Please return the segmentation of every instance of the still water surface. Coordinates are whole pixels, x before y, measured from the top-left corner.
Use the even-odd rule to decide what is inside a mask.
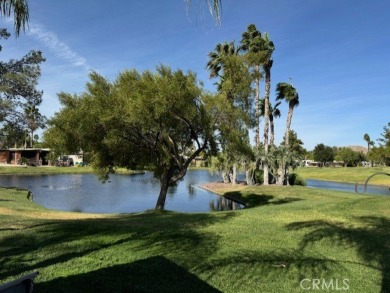
[[[109,182],[102,184],[94,174],[56,175],[46,175],[28,176],[14,175],[0,176],[0,186],[25,188],[32,191],[35,202],[47,208],[68,211],[99,213],[123,213],[140,212],[150,209],[154,209],[160,189],[159,182],[154,178],[152,173],[148,172],[144,174],[130,175],[112,175]],[[189,170],[183,180],[176,186],[169,189],[167,196],[165,209],[184,212],[206,212],[214,210],[239,209],[242,205],[239,205],[198,187],[199,184],[208,182],[219,181],[220,177],[216,175],[212,175],[206,170]]]
[[[160,188],[159,182],[153,178],[152,173],[148,172],[144,174],[130,175],[112,175],[109,182],[102,184],[94,174],[54,175],[36,175],[32,176],[12,175],[0,176],[0,186],[9,187],[13,186],[27,189],[33,192],[35,202],[47,208],[68,211],[99,213],[122,213],[141,212],[149,209],[153,209],[156,203]],[[243,206],[200,188],[198,184],[209,182],[220,181],[220,176],[212,175],[206,170],[189,170],[183,180],[176,186],[169,189],[166,202],[166,209],[183,212],[207,212],[215,210],[226,210],[243,208]],[[342,183],[307,179],[307,187],[319,188],[354,192],[354,184]],[[369,185],[366,193],[390,195],[389,187],[383,186],[375,186]],[[359,192],[363,192],[363,186],[359,186]]]
[[[355,193],[355,184],[349,183],[342,183],[338,182],[326,181],[310,179],[306,179],[306,186],[309,187],[316,188],[333,190],[351,192]],[[367,194],[390,195],[390,192],[389,187],[385,186],[369,185],[367,185],[366,195]],[[363,193],[364,189],[364,184],[359,184],[358,187],[358,191],[359,193]]]

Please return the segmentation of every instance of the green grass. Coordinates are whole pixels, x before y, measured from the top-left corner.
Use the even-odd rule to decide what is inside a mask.
[[[299,168],[291,172],[297,173],[306,179],[316,179],[329,181],[333,181],[353,183],[364,183],[368,177],[376,173],[381,172],[390,173],[390,167],[376,167],[372,168],[362,167],[353,167],[349,168],[339,167],[335,168],[331,167],[320,168],[316,167],[309,167],[305,168]],[[378,175],[369,180],[369,184],[373,184],[390,186],[390,176]]]
[[[314,292],[300,288],[301,279],[314,279],[337,280],[342,285],[342,279],[348,279],[349,292],[390,292],[390,197],[381,196],[359,195],[300,187],[271,187],[237,187],[236,191],[228,188],[217,191],[238,197],[246,202],[252,207],[244,210],[228,212],[190,214],[167,212],[151,212],[128,215],[99,215],[52,211],[41,207],[26,199],[26,192],[14,189],[0,189],[0,280],[7,281],[36,270],[40,272],[33,292],[276,292]]]

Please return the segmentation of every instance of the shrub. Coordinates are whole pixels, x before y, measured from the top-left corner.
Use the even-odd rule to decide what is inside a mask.
[[[262,170],[256,170],[254,171],[254,175],[255,183],[257,184],[261,184],[259,185],[263,184],[264,180],[264,171]]]
[[[261,170],[255,170],[254,175],[255,183],[258,184],[262,185],[264,182],[264,170],[260,169]],[[269,184],[271,184],[275,183],[275,179],[271,172],[270,174],[269,172]]]
[[[288,180],[290,185],[295,185],[306,186],[306,181],[302,177],[295,173],[290,173],[292,174],[289,174]]]

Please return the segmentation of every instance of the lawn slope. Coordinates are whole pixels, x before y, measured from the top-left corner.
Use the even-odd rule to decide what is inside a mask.
[[[237,187],[234,191],[225,186],[217,191],[239,198],[247,203],[250,208],[238,211],[228,212],[189,214],[168,212],[161,213],[155,212],[127,215],[104,215],[58,212],[45,209],[26,199],[26,191],[0,188],[0,281],[7,281],[36,270],[40,271],[34,292],[303,292],[301,284],[307,289],[313,279],[325,280],[329,286],[331,280],[341,288],[345,279],[351,292],[390,292],[390,198],[382,196],[359,195],[298,187]]]

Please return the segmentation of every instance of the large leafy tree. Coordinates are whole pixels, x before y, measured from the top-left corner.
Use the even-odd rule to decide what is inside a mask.
[[[328,146],[325,145],[321,143],[316,145],[313,151],[313,157],[315,161],[323,163],[322,164],[323,167],[327,162],[332,162],[334,159],[334,152],[332,147]]]
[[[278,83],[276,89],[277,97],[276,95],[276,100],[285,100],[288,104],[289,108],[288,109],[288,113],[286,123],[285,141],[285,145],[288,149],[289,145],[289,137],[291,124],[294,108],[296,108],[299,104],[299,96],[295,88],[290,84],[283,82],[282,83]]]
[[[21,146],[25,144],[27,135],[25,128],[23,126],[16,124],[5,124],[0,130],[0,148],[9,148]]]
[[[161,185],[160,192],[156,205],[156,209],[164,209],[168,187],[174,185],[184,176],[191,161],[203,151],[213,144],[214,125],[206,108],[201,89],[198,85],[195,75],[191,73],[185,74],[181,70],[173,71],[168,67],[161,66],[154,72],[147,71],[142,73],[132,70],[121,73],[114,82],[110,82],[96,73],[91,73],[86,93],[76,96],[62,93],[60,100],[64,106],[50,122],[50,127],[45,133],[46,143],[55,148],[71,151],[81,148],[86,152],[90,152],[92,164],[101,175],[108,176],[115,166],[131,168],[140,167],[147,167],[151,169],[159,180]]]
[[[339,161],[343,161],[345,167],[350,166],[356,166],[357,164],[365,159],[365,156],[361,153],[353,151],[351,148],[344,147],[338,149],[336,154],[335,155],[335,159]]]
[[[34,105],[35,118],[38,115],[37,108],[42,101],[42,92],[36,89],[41,72],[40,68],[40,64],[45,61],[40,51],[31,51],[19,60],[0,61],[0,124],[3,126],[7,124],[18,125],[26,127],[26,122],[31,121],[31,119],[26,119],[26,110],[29,106]],[[6,29],[0,29],[0,38],[7,39],[10,35]]]
[[[383,133],[382,131],[381,136],[378,140],[379,143],[384,146],[390,147],[390,122],[385,126],[383,128]]]
[[[18,36],[20,32],[21,28],[22,29],[24,30],[29,20],[29,13],[28,4],[27,0],[0,0],[0,16],[10,17],[12,15],[14,20],[14,24],[16,36]]]
[[[222,177],[232,169],[233,177],[231,181],[235,183],[236,173],[239,162],[244,160],[251,156],[249,144],[249,130],[251,123],[251,115],[250,84],[251,82],[248,70],[243,60],[235,46],[234,42],[217,44],[214,50],[209,53],[209,59],[207,66],[210,72],[210,78],[218,78],[217,86],[218,94],[214,98],[213,103],[218,111],[214,116],[219,118],[215,121],[218,132],[218,140],[223,156],[219,156],[218,169],[222,169]]]
[[[390,163],[390,121],[388,124],[383,127],[383,132],[381,133],[381,137],[377,139],[379,146],[377,147],[373,147],[368,154],[368,158],[372,161],[378,164],[384,164],[389,167]],[[366,137],[367,139],[366,134],[364,138],[367,142]],[[373,145],[373,141],[369,142]]]

